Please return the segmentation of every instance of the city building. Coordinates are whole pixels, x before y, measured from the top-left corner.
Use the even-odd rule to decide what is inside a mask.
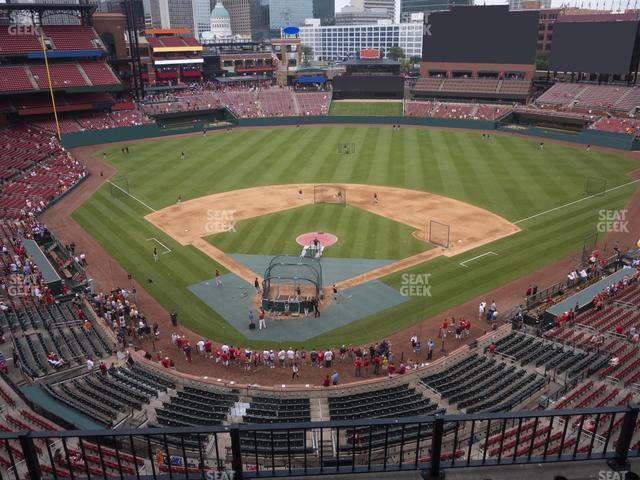
[[[408,22],[412,13],[421,13],[439,10],[448,10],[453,6],[473,6],[473,0],[400,0],[400,22]]]
[[[522,10],[543,9],[547,9],[551,8],[551,0],[509,0],[509,10]]]
[[[250,4],[249,0],[223,0],[222,4],[228,12],[230,16],[230,22],[232,33],[235,35],[240,35],[247,38],[251,38],[251,27]]]
[[[210,31],[203,33],[203,38],[223,39],[232,37],[232,32],[229,12],[224,7],[220,0],[218,1],[212,10],[210,16]]]
[[[387,19],[394,21],[395,20],[396,0],[351,0],[351,5],[361,10],[384,9],[387,13]]]
[[[268,0],[269,10],[270,29],[275,32],[279,32],[282,27],[291,26],[300,26],[304,25],[306,18],[313,18],[313,0]]]
[[[321,19],[321,25],[335,25],[335,0],[313,0],[313,18]]]
[[[388,13],[386,9],[379,8],[364,10],[351,5],[347,5],[341,9],[341,11],[335,15],[335,25],[358,25],[375,24],[380,20],[388,20]]]
[[[380,51],[384,56],[391,47],[401,47],[407,57],[422,57],[423,22],[395,24],[388,21],[381,22],[371,25],[351,25],[329,26],[306,25],[300,28],[299,37],[303,46],[312,47],[314,60],[334,61],[355,58],[360,51],[367,49],[374,49]]]
[[[210,20],[209,20],[211,8],[209,0],[150,0],[150,10],[152,27],[156,29],[169,29],[190,30],[195,38],[200,38],[202,33],[210,29]]]

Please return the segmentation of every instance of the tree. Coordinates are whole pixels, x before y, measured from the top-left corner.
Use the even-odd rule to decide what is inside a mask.
[[[303,58],[303,65],[308,66],[313,58],[313,50],[311,46],[307,45],[302,45],[301,49]]]
[[[537,52],[536,57],[536,69],[539,70],[548,70],[549,66],[549,51],[542,51],[542,50]]]
[[[397,60],[401,58],[404,58],[405,56],[404,52],[402,48],[398,46],[394,46],[389,48],[387,52],[387,58],[394,60]]]

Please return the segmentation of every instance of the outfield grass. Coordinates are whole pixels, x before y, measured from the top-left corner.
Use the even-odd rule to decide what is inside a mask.
[[[403,116],[403,102],[360,102],[338,101],[333,101],[330,106],[329,115],[342,116]]]
[[[637,162],[611,153],[588,152],[583,148],[547,143],[543,152],[537,148],[538,141],[496,135],[489,141],[481,139],[480,133],[406,128],[394,133],[389,127],[328,127],[236,130],[231,133],[176,138],[130,145],[130,156],[121,156],[120,147],[107,148],[108,159],[128,181],[131,194],[156,210],[174,203],[179,193],[185,200],[208,194],[254,186],[297,183],[359,183],[385,185],[433,192],[478,205],[517,223],[524,231],[457,257],[441,257],[408,270],[412,273],[431,273],[431,298],[414,298],[398,306],[305,342],[306,348],[349,343],[359,344],[378,339],[505,283],[581,249],[584,238],[594,230],[600,208],[622,208],[638,184],[621,187],[601,197],[592,197],[564,208],[555,208],[585,198],[586,177],[605,177],[610,188],[630,182],[626,173],[639,167]],[[203,335],[231,343],[264,346],[258,342],[249,342],[184,287],[213,277],[214,268],[224,269],[192,247],[183,247],[142,219],[150,211],[137,201],[123,195],[112,197],[106,185],[72,215],[136,279],[155,279],[144,287],[167,309],[178,308],[182,323]],[[151,237],[157,238],[173,251],[153,263]],[[355,155],[337,155],[335,145],[345,142],[356,143]],[[490,250],[499,256],[482,259],[462,269],[458,263]],[[403,271],[382,279],[391,286],[400,289]],[[551,209],[556,210],[526,221],[518,221]],[[179,161],[180,152],[185,151],[185,161]]]
[[[309,205],[238,222],[235,226],[235,232],[220,233],[206,238],[209,242],[228,253],[256,254],[261,255],[300,254],[301,246],[296,243],[296,237],[301,234],[314,231],[322,231],[334,234],[338,237],[338,242],[325,250],[324,256],[340,258],[385,259],[393,260],[400,259],[428,250],[432,246],[412,236],[414,229],[408,226],[358,208],[339,205]]]

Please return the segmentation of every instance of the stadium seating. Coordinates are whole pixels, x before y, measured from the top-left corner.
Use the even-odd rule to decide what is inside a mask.
[[[275,88],[273,89],[265,89],[261,90],[258,97],[262,112],[266,116],[294,116],[298,114],[291,90]]]
[[[323,116],[328,114],[330,102],[331,102],[331,92],[294,92],[294,98],[298,105],[300,115],[307,116]]]
[[[592,123],[589,128],[604,131],[619,133],[624,133],[636,136],[640,133],[640,121],[634,118],[603,117]]]
[[[42,46],[40,40],[36,34],[36,30],[26,30],[20,31],[20,35],[14,35],[5,25],[5,28],[0,28],[0,56],[24,55],[31,52],[42,52]]]
[[[140,365],[134,363],[125,367],[111,367],[106,376],[99,373],[91,373],[48,385],[44,388],[51,396],[99,422],[106,425],[112,425],[114,421],[132,409],[139,410],[162,392],[166,392],[167,388],[175,386],[171,380]]]
[[[421,379],[422,384],[437,392],[451,404],[468,413],[508,411],[542,388],[546,383],[544,379],[534,374],[528,374],[526,370],[505,366],[501,360],[484,356],[480,356],[476,353],[467,356],[437,373],[432,374]]]
[[[38,87],[30,73],[29,69],[25,66],[0,66],[0,92],[14,92],[31,91]]]
[[[536,104],[543,106],[552,106],[572,108],[591,109],[603,111],[615,111],[629,113],[636,107],[640,105],[640,88],[636,86],[629,87],[622,85],[602,85],[583,83],[568,83],[558,82],[545,92],[536,100]]]
[[[163,402],[162,407],[155,409],[157,424],[165,426],[174,426],[220,425],[226,419],[230,409],[239,398],[234,392],[222,392],[191,386],[185,386],[167,401]]]
[[[118,84],[119,80],[115,76],[110,67],[104,62],[81,62],[80,65],[89,79],[92,85],[111,85]]]
[[[69,63],[65,64],[53,64],[49,65],[49,70],[51,77],[51,83],[54,88],[62,88],[83,87],[89,85],[82,74],[77,63]],[[39,89],[49,89],[49,81],[45,65],[31,65],[30,69]]]
[[[42,28],[46,36],[51,40],[55,50],[60,51],[97,50],[102,50],[101,43],[94,29],[90,26],[72,25],[45,25]]]

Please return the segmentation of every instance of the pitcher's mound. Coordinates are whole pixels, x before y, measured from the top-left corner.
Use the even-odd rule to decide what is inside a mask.
[[[299,235],[296,239],[297,243],[302,246],[308,246],[312,244],[315,239],[317,239],[323,247],[327,247],[336,243],[338,239],[338,237],[330,233],[322,232],[309,232]]]

